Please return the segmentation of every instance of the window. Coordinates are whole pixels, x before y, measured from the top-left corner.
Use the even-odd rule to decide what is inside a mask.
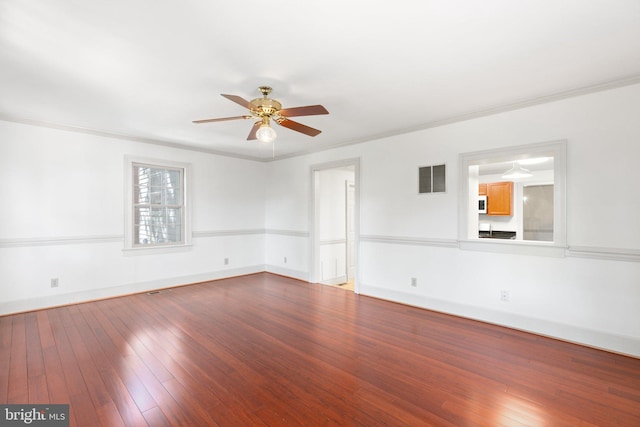
[[[565,212],[566,196],[566,141],[558,141],[461,154],[460,159],[459,239],[461,248],[469,249],[492,250],[497,248],[501,251],[544,254],[562,256],[566,241],[566,216]],[[486,202],[485,211],[478,208],[480,199]],[[492,209],[492,201],[501,206],[499,210]],[[503,205],[507,199],[508,207]],[[519,246],[526,249],[515,249]],[[508,194],[503,193],[508,188]]]
[[[190,243],[189,221],[187,198],[187,191],[188,165],[166,162],[144,161],[127,159],[126,163],[127,185],[127,199],[125,204],[127,221],[125,234],[126,242],[125,249],[138,249],[163,247],[184,246]]]
[[[446,191],[445,178],[445,164],[439,165],[419,167],[419,193],[422,194],[427,193],[444,192]]]
[[[133,167],[133,212],[134,222],[133,245],[181,244],[183,235],[183,169],[170,168],[139,164],[135,163]]]

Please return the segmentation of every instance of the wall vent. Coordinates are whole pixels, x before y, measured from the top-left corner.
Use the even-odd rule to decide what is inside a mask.
[[[446,192],[446,169],[444,164],[436,165],[419,167],[419,176],[418,180],[419,194],[435,193]]]
[[[162,290],[158,290],[147,292],[147,295],[153,295],[163,293],[168,293],[172,291],[172,289],[164,289]]]

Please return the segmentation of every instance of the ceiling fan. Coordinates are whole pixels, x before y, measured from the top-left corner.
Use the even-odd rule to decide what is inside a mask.
[[[222,118],[217,118],[197,120],[192,122],[198,124],[241,119],[258,119],[254,124],[246,140],[258,140],[262,142],[271,142],[275,140],[276,136],[276,131],[269,125],[272,119],[280,125],[290,129],[313,137],[321,133],[321,131],[302,124],[289,119],[289,117],[330,114],[322,105],[316,105],[288,108],[283,109],[281,104],[278,100],[267,98],[273,88],[266,86],[260,86],[259,89],[263,96],[262,98],[258,98],[248,101],[239,96],[234,95],[222,94],[222,96],[248,109],[250,114],[246,115]]]

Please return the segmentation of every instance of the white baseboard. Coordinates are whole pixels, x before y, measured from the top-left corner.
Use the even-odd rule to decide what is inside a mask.
[[[128,284],[117,286],[51,296],[19,300],[0,303],[0,315],[14,314],[48,308],[127,295],[167,288],[187,285],[202,282],[257,273],[265,271],[265,265],[259,265],[233,269],[229,269],[191,275]]]
[[[635,357],[640,357],[640,340],[634,337],[620,335],[515,314],[404,293],[365,284],[361,282],[359,286],[359,293],[364,295],[472,319],[520,330]],[[0,315],[5,315],[109,298],[208,281],[263,272],[267,272],[308,282],[309,278],[308,272],[287,269],[271,265],[258,265],[163,279],[65,294],[5,302],[0,303]]]
[[[296,279],[307,282],[309,282],[309,272],[290,269],[285,268],[273,265],[266,265],[265,270],[266,272],[275,274]]]
[[[640,338],[615,334],[531,317],[479,307],[472,306],[386,289],[360,283],[359,292],[360,294],[458,316],[545,336],[608,351],[640,358]]]

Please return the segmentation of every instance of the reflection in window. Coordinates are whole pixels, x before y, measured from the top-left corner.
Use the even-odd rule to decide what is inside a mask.
[[[184,226],[184,173],[183,169],[148,165],[133,163],[133,246],[176,244],[183,244]]]

